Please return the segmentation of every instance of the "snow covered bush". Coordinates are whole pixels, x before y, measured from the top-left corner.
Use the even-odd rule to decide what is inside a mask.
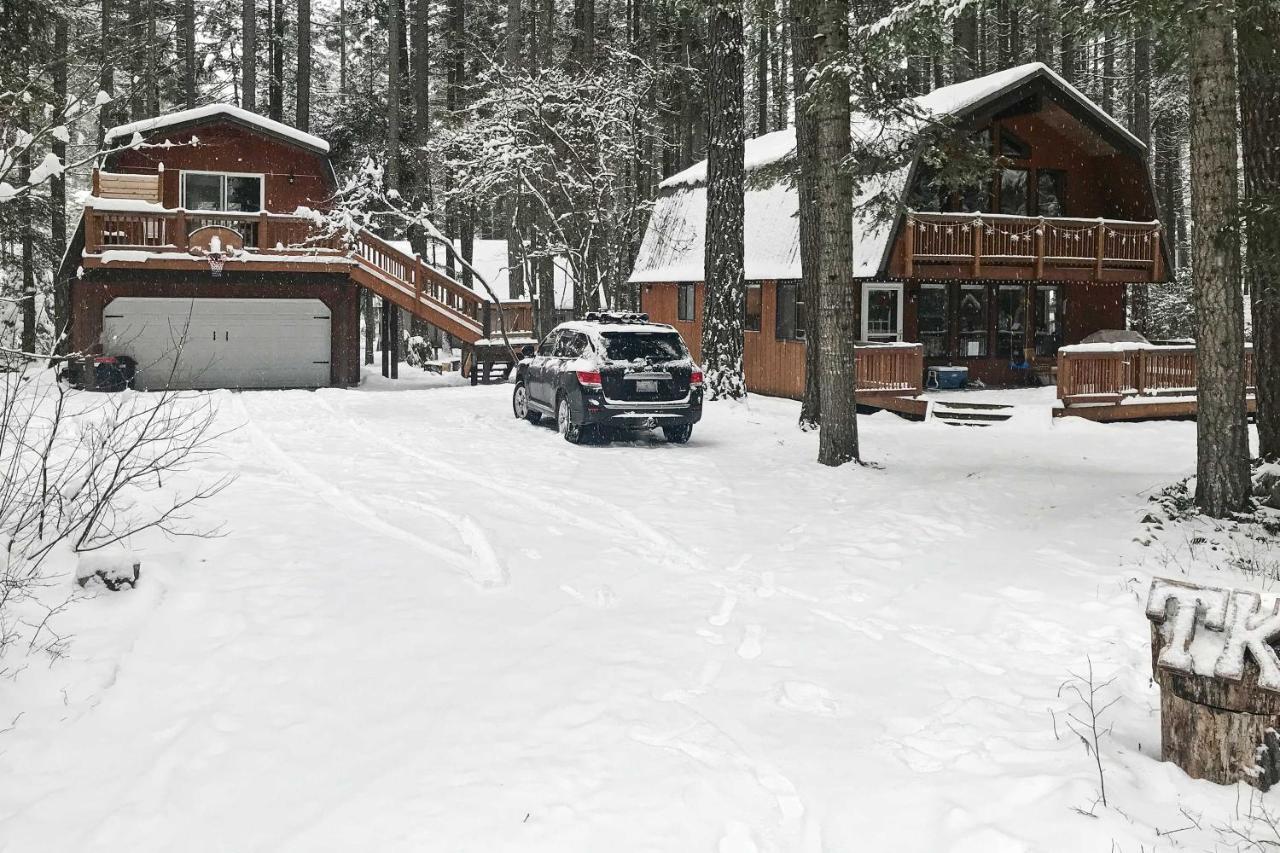
[[[69,389],[50,370],[12,358],[0,366],[0,545],[5,550],[0,565],[0,655],[20,637],[35,647],[54,607],[46,603],[41,594],[52,585],[68,553],[84,554],[106,548],[119,549],[136,533],[155,528],[169,535],[208,535],[216,531],[191,523],[190,509],[228,485],[227,477],[174,489],[165,480],[191,469],[210,456],[218,433],[212,397],[171,392],[100,394]]]

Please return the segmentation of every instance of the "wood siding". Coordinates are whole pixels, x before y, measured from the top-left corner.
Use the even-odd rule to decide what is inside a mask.
[[[745,333],[744,366],[748,389],[754,393],[798,399],[803,396],[805,341],[779,340],[775,335],[777,282],[761,282],[761,331]],[[1062,286],[1062,344],[1079,343],[1084,337],[1102,329],[1122,329],[1126,327],[1125,287],[1116,285],[1082,283]],[[1027,370],[1011,368],[1009,357],[995,356],[998,282],[982,282],[988,290],[988,355],[980,357],[951,356],[926,359],[925,366],[954,365],[968,367],[970,379],[997,386],[1017,385],[1027,381]],[[695,319],[691,322],[677,320],[677,283],[642,284],[641,307],[656,322],[671,324],[682,334],[696,361],[701,359],[700,336],[702,313],[702,284],[695,284]],[[903,340],[919,342],[918,303],[921,285],[912,281],[903,288]],[[1034,283],[1028,283],[1025,347],[1033,346],[1034,306]],[[953,329],[955,324],[955,300],[953,296],[950,316]],[[951,353],[959,351],[953,340]]]
[[[359,344],[359,307],[358,288],[346,275],[324,274],[287,275],[283,274],[245,274],[228,270],[221,279],[213,279],[205,272],[125,270],[113,271],[100,270],[90,279],[74,280],[71,284],[71,347],[74,352],[101,352],[100,339],[103,327],[103,309],[116,297],[239,298],[312,298],[321,300],[331,311],[331,382],[335,385],[356,385],[360,379]]]
[[[169,148],[135,149],[118,152],[109,159],[110,171],[138,174],[157,174],[162,163],[162,200],[165,207],[178,208],[180,197],[180,175],[183,170],[264,174],[265,210],[291,214],[298,206],[325,207],[334,190],[333,175],[327,157],[233,123],[215,120],[205,124],[173,132],[157,131],[147,140],[153,142],[172,141],[176,146]],[[198,138],[198,145],[188,145],[192,137]]]

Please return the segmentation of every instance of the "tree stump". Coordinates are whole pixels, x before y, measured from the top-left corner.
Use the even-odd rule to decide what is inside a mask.
[[[1258,666],[1249,660],[1241,682],[1183,673],[1158,665],[1156,661],[1163,646],[1162,628],[1154,622],[1151,626],[1153,671],[1161,691],[1161,759],[1176,764],[1191,777],[1223,784],[1245,781],[1265,791],[1280,779],[1280,740],[1275,733],[1280,730],[1280,695],[1257,687]]]
[[[1200,602],[1194,622],[1176,626],[1179,605],[1172,605],[1168,621],[1149,604],[1148,613],[1151,623],[1152,671],[1161,691],[1161,759],[1175,763],[1191,777],[1230,785],[1240,780],[1266,791],[1280,779],[1280,691],[1259,685],[1260,667],[1250,648],[1238,679],[1215,671],[1213,660],[1230,641],[1237,594],[1232,591],[1197,588],[1178,582],[1158,580],[1153,585],[1153,602],[1157,584],[1174,584],[1181,589],[1200,589],[1211,598],[1214,592],[1223,596],[1225,617],[1216,622]],[[1159,660],[1167,645],[1177,642],[1190,654],[1208,658],[1185,668]],[[1242,625],[1256,625],[1256,617],[1246,617]],[[1186,601],[1181,606],[1196,606]]]

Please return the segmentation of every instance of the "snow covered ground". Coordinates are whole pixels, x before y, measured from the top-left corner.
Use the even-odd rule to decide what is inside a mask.
[[[244,425],[224,442],[225,457],[204,476],[233,472],[239,479],[200,511],[227,526],[222,539],[135,542],[144,570],[136,591],[80,595],[59,623],[74,636],[64,660],[34,661],[0,691],[0,842],[1,851],[821,851],[1078,851],[1211,849],[1237,806],[1237,790],[1192,781],[1158,759],[1158,691],[1151,684],[1144,597],[1152,573],[1178,571],[1138,540],[1151,493],[1192,471],[1193,423],[1103,425],[1036,415],[977,430],[875,415],[860,420],[866,456],[884,467],[829,470],[815,465],[816,436],[795,430],[797,403],[754,396],[747,405],[711,404],[688,446],[667,446],[659,437],[581,448],[510,416],[509,386],[465,388],[453,376],[389,383],[372,376],[359,391],[216,393],[225,423]],[[1091,661],[1111,700],[1102,752],[1109,808],[1099,804],[1096,766],[1063,722],[1073,703],[1058,687]]]

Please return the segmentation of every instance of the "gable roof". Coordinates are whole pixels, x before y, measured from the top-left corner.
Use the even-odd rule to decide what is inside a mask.
[[[145,137],[158,130],[177,130],[210,123],[216,120],[225,120],[325,155],[329,153],[329,144],[319,137],[230,104],[210,104],[124,124],[107,130],[104,138],[108,144],[114,140],[129,140],[136,134]]]
[[[794,127],[746,140],[743,160],[747,177],[744,199],[744,269],[747,280],[800,279],[798,196],[791,179],[784,173],[796,154]],[[913,99],[925,119],[963,121],[992,114],[1025,97],[1029,89],[1046,95],[1113,142],[1143,156],[1146,146],[1123,126],[1045,64],[1036,62],[999,71],[989,75],[943,87]],[[703,281],[707,162],[703,160],[663,180],[630,279],[634,282]],[[865,182],[859,197],[854,199],[854,277],[865,278],[879,275],[888,259],[896,223],[865,211],[866,203],[880,192],[901,198],[914,167],[913,163]],[[852,115],[851,135],[867,140],[884,133],[917,134],[916,120],[891,128],[861,114]]]

